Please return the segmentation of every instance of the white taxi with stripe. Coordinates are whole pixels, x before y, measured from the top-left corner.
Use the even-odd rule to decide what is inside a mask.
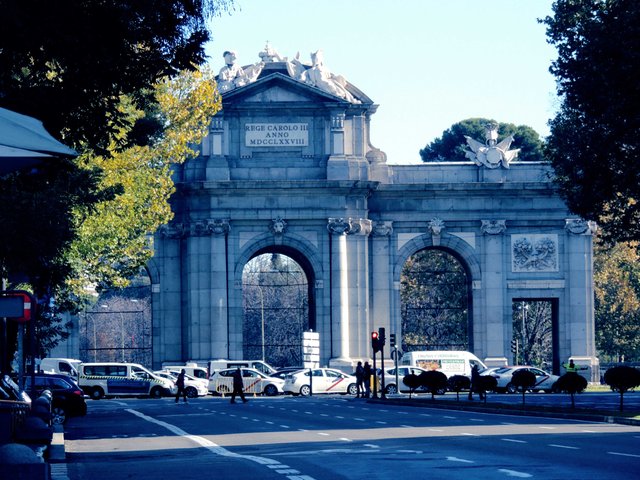
[[[331,393],[335,393],[357,395],[356,379],[354,376],[348,375],[338,370],[330,368],[318,368],[316,369],[306,369],[291,373],[285,376],[284,386],[283,389],[286,394],[301,395],[305,396],[310,394]]]
[[[264,394],[268,396],[273,396],[283,392],[283,387],[284,381],[278,378],[270,377],[255,369],[251,368],[240,368],[242,375],[244,388],[243,389],[245,394]],[[210,377],[208,390],[214,394],[230,394],[233,390],[233,375],[237,368],[232,368],[215,371]]]

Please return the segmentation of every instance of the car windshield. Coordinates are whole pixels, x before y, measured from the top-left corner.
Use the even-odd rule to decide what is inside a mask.
[[[496,369],[494,373],[499,374],[505,373],[511,370],[511,368],[507,367],[503,367],[503,368]]]

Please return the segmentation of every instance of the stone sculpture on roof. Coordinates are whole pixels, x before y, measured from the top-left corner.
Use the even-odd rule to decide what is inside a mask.
[[[225,93],[239,87],[255,82],[267,63],[278,62],[285,63],[289,77],[352,103],[361,103],[347,88],[348,83],[343,76],[334,74],[324,65],[323,51],[319,50],[311,53],[311,64],[303,64],[299,59],[299,52],[293,60],[289,61],[287,57],[283,57],[271,46],[267,43],[264,50],[259,53],[260,61],[244,68],[235,65],[236,56],[234,51],[223,52],[226,64],[220,71],[218,78],[218,88],[221,93]]]
[[[521,149],[509,150],[511,144],[514,138],[512,135],[497,143],[498,133],[498,126],[496,122],[491,122],[485,125],[485,135],[486,139],[484,144],[465,135],[466,140],[470,150],[465,151],[465,156],[471,160],[479,166],[483,165],[492,169],[499,167],[501,165],[505,168],[509,168],[509,162],[515,159]]]

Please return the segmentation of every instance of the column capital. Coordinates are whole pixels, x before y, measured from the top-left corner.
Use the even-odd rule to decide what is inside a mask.
[[[158,231],[160,235],[166,238],[175,239],[179,239],[185,237],[187,233],[187,229],[185,224],[177,222],[172,222],[167,224],[166,224],[159,227]]]
[[[579,218],[574,218],[570,219],[565,219],[565,230],[569,233],[576,235],[594,235],[597,230],[597,226],[596,222],[591,221],[587,221],[583,219]]]
[[[373,221],[372,224],[372,236],[390,236],[393,231],[393,221]]]
[[[480,228],[482,233],[488,235],[496,235],[503,234],[506,230],[506,220],[481,220],[481,226]]]
[[[372,228],[372,221],[368,219],[340,218],[329,218],[328,221],[327,228],[330,233],[336,235],[353,235],[357,234],[364,235],[370,235]]]
[[[215,236],[227,235],[230,230],[230,219],[208,219],[207,222],[207,229],[209,233]]]

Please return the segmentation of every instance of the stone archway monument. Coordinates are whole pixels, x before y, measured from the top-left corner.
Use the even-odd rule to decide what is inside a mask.
[[[175,219],[156,233],[155,254],[149,268],[153,274],[154,364],[170,361],[207,361],[214,358],[242,358],[242,268],[258,251],[283,248],[306,260],[314,321],[320,337],[320,364],[351,368],[357,360],[370,358],[370,332],[384,326],[387,332],[402,335],[400,316],[400,272],[407,259],[422,248],[439,247],[455,253],[470,274],[470,350],[492,364],[511,363],[512,299],[551,299],[556,305],[554,335],[554,370],[559,373],[561,362],[573,356],[597,371],[594,332],[592,264],[592,224],[571,215],[550,180],[553,171],[548,163],[518,162],[510,141],[497,142],[497,133],[490,130],[485,143],[469,138],[469,162],[443,162],[406,166],[388,165],[385,153],[370,144],[370,122],[378,106],[358,88],[325,68],[321,52],[314,52],[310,63],[283,57],[268,46],[253,65],[237,67],[234,52],[225,52],[225,64],[218,78],[224,109],[212,119],[209,132],[200,145],[200,155],[175,171],[177,191],[172,200]]]

